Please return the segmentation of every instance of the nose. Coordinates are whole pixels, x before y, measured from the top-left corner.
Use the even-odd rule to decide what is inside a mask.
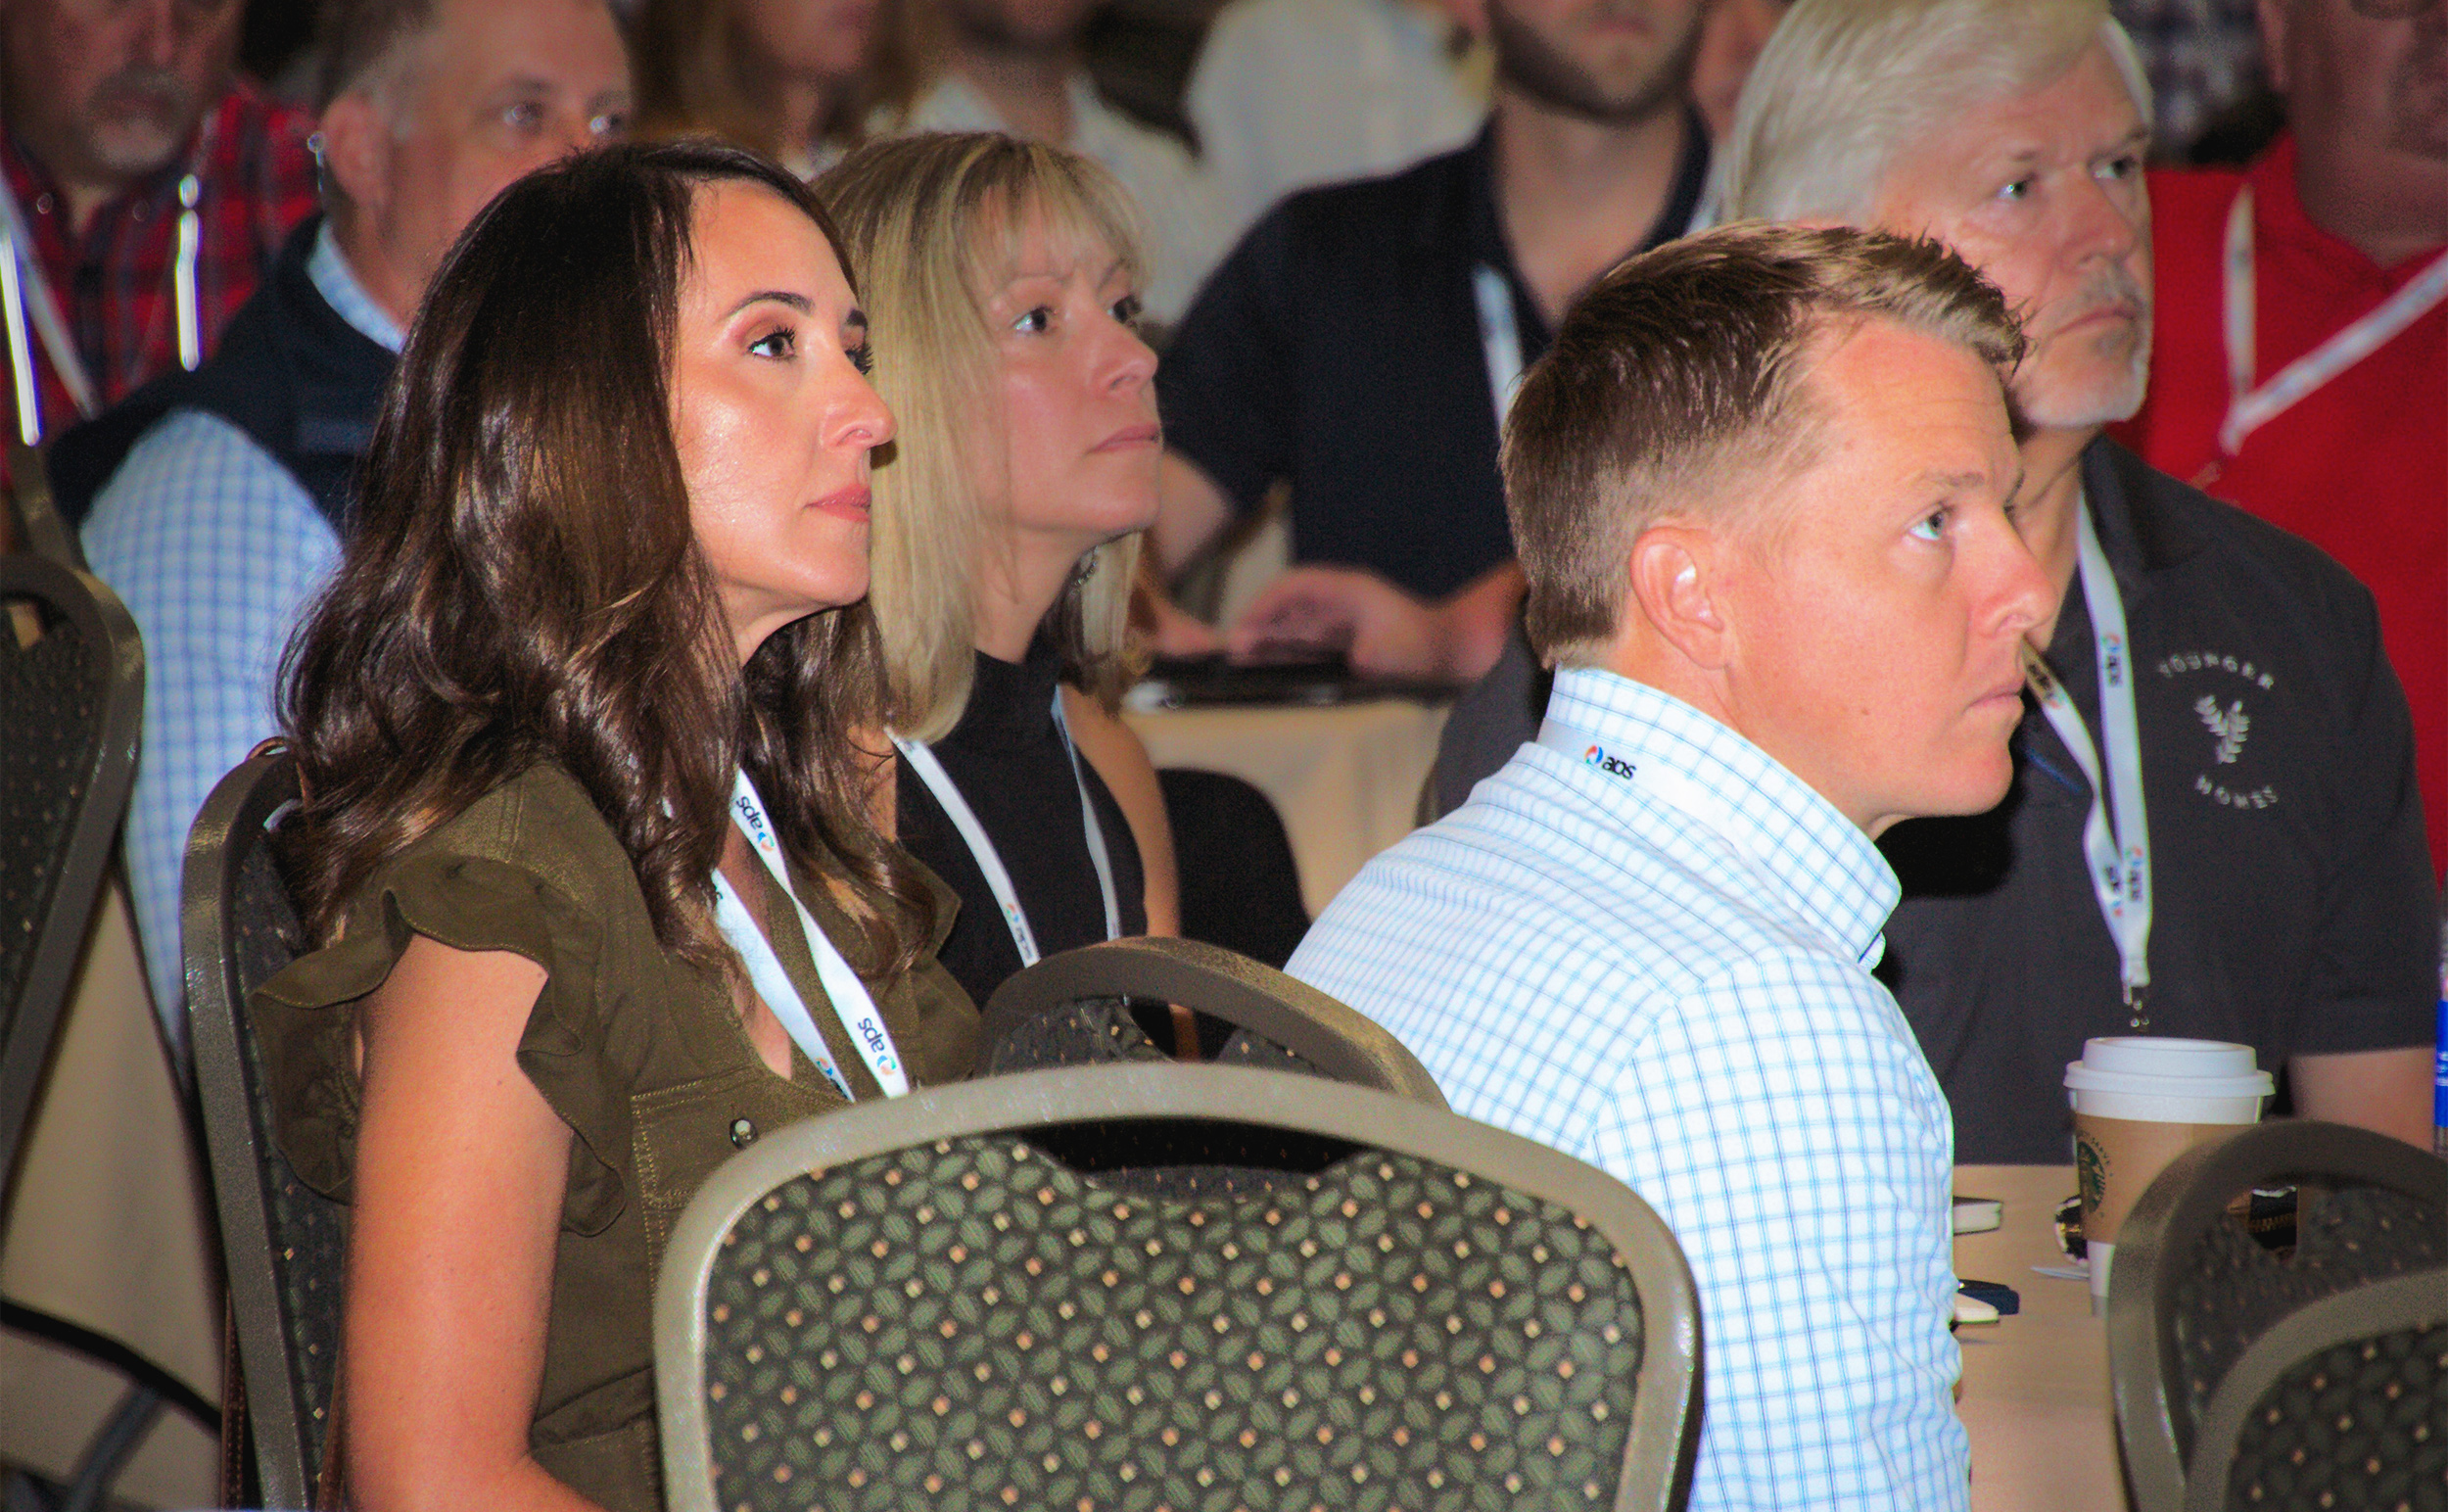
[[[841,390],[830,414],[828,428],[833,446],[869,451],[890,441],[898,430],[893,414],[865,376],[849,365],[846,356],[843,361],[852,381]]]
[[[2058,591],[2019,532],[2001,515],[1990,534],[1988,550],[1994,559],[1990,616],[2000,637],[2018,638],[2054,617]]]
[[[136,66],[157,69],[166,69],[175,63],[183,38],[181,23],[178,0],[136,0],[128,49],[130,63]]]
[[[591,126],[595,118],[583,104],[572,108],[555,112],[552,131],[547,133],[548,141],[545,151],[547,161],[556,161],[597,145],[598,138]]]
[[[1132,326],[1114,319],[1111,323],[1114,336],[1106,370],[1106,386],[1116,392],[1126,392],[1147,387],[1153,380],[1158,360],[1153,351]]]
[[[2081,173],[2068,198],[2066,245],[2070,260],[2078,263],[2095,257],[2123,259],[2137,247],[2148,206],[2139,177],[2124,179],[2103,179],[2090,173]]]

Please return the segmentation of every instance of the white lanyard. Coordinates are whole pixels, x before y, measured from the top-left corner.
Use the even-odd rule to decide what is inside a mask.
[[[2123,997],[2136,1031],[2148,1029],[2148,941],[2152,920],[2149,842],[2133,683],[2132,651],[2121,596],[2085,500],[2078,498],[2080,574],[2092,625],[2098,671],[2101,735],[2107,770],[2104,782],[2100,755],[2075,707],[2041,655],[2026,644],[2024,658],[2027,680],[2043,711],[2092,785],[2093,799],[2083,835],[2084,850],[2098,905],[2119,956]]]
[[[1003,915],[1023,968],[1036,965],[1041,954],[1011,877],[993,842],[959,788],[928,746],[897,735],[891,736],[896,747],[940,805],[967,846]],[[1053,716],[1070,761],[1080,799],[1086,842],[1099,880],[1106,919],[1106,939],[1119,938],[1121,931],[1117,893],[1106,844],[1076,748],[1070,737],[1059,687],[1053,701]]]
[[[1503,274],[1490,264],[1483,262],[1474,266],[1472,283],[1499,437],[1523,375],[1524,361],[1512,291]]]
[[[2224,330],[2231,398],[2217,440],[2223,455],[2234,457],[2256,429],[2380,347],[2448,296],[2448,253],[2443,253],[2394,295],[2256,388],[2255,273],[2252,192],[2249,184],[2240,188],[2231,206],[2226,227],[2224,266]]]
[[[911,1086],[892,1036],[865,984],[800,901],[765,807],[744,770],[737,775],[730,806],[734,821],[795,910],[821,983],[838,1019],[886,1097],[906,1095]],[[816,1067],[844,1099],[856,1099],[801,996],[754,918],[718,871],[714,876],[718,927],[744,964],[758,994]]]
[[[98,391],[74,344],[33,248],[33,241],[13,187],[0,177],[0,328],[5,328],[21,439],[31,448],[43,438],[39,396],[27,327],[29,321],[81,418],[92,419],[101,409]],[[196,275],[200,245],[200,178],[193,170],[181,177],[177,191],[180,204],[172,276],[177,347],[182,367],[192,372],[202,361],[202,338]],[[210,136],[198,148],[199,160]]]
[[[1778,870],[1771,862],[1776,847],[1715,791],[1693,776],[1663,763],[1649,752],[1609,746],[1597,736],[1550,718],[1543,720],[1535,736],[1538,744],[1626,785],[1635,787],[1681,811],[1726,840],[1767,889],[1778,889]],[[1862,959],[1869,964],[1883,949],[1883,938]]]

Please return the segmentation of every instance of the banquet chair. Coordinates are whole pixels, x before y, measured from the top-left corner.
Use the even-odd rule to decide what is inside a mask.
[[[21,521],[20,534],[53,548],[0,556],[0,1233],[5,1233],[23,1151],[53,1057],[131,789],[141,731],[144,651],[131,616],[111,589],[82,571],[73,552]],[[124,1345],[27,1304],[0,1300],[0,1327],[34,1337],[126,1379],[123,1391],[81,1451],[61,1493],[64,1505],[97,1504],[166,1405],[209,1423],[212,1410],[192,1390]],[[17,474],[20,493],[40,485],[38,464]]]
[[[1311,1077],[1222,1066],[1152,1063],[991,1077],[822,1116],[770,1135],[718,1170],[685,1210],[670,1243],[656,1297],[657,1387],[668,1504],[677,1512],[794,1508],[1236,1506],[1262,1509],[1353,1505],[1676,1508],[1686,1495],[1698,1419],[1699,1318],[1688,1267],[1666,1225],[1624,1185],[1566,1156],[1423,1102]],[[1206,1131],[1258,1123],[1340,1141],[1350,1153],[1269,1191],[1188,1197],[1131,1186],[1049,1157],[1041,1133],[1085,1122],[1151,1136],[1095,1141],[1106,1151],[1180,1152]]]
[[[2272,1327],[2238,1359],[2203,1413],[2184,1504],[2191,1512],[2328,1512],[2331,1509],[2439,1505],[2448,1501],[2448,1268],[2377,1281],[2314,1302]]]
[[[112,590],[85,573],[27,551],[0,558],[0,1211],[5,1201],[131,789],[141,728],[144,654],[134,621]]]
[[[1003,982],[985,1005],[980,1065],[993,1074],[1135,1058],[1138,1041],[1122,1000],[1168,1002],[1228,1025],[1233,1032],[1213,1059],[1222,1063],[1305,1072],[1444,1107],[1433,1077],[1394,1037],[1367,1017],[1306,983],[1221,947],[1187,939],[1144,936],[1108,940],[1049,957]]]
[[[267,826],[299,793],[295,763],[285,754],[259,754],[232,771],[214,787],[190,833],[183,877],[181,914],[188,1010],[236,1338],[238,1370],[227,1396],[243,1403],[262,1505],[291,1508],[317,1505],[315,1482],[336,1394],[346,1230],[346,1209],[303,1185],[273,1140],[261,1058],[247,1004],[252,992],[298,955],[303,937],[290,894],[274,863]],[[225,1446],[241,1449],[240,1434],[226,1433]]]
[[[16,541],[11,550],[28,550],[51,561],[82,572],[87,566],[78,538],[58,512],[43,452],[19,442],[10,442],[6,450],[9,484],[6,495]]]
[[[2184,1153],[2145,1190],[2120,1227],[2107,1300],[2107,1332],[2116,1421],[2136,1512],[2176,1512],[2190,1505],[2219,1505],[2227,1471],[2204,1437],[2213,1418],[2234,1408],[2233,1395],[2256,1402],[2275,1380],[2263,1343],[2291,1362],[2295,1346],[2343,1338],[2298,1318],[2354,1319],[2347,1299],[2402,1276],[2427,1275],[2426,1285],[2448,1285],[2448,1163],[2370,1130],[2289,1117],[2270,1121]],[[2250,1235],[2233,1209],[2253,1191],[2283,1187],[2297,1191],[2293,1244],[2274,1250]]]

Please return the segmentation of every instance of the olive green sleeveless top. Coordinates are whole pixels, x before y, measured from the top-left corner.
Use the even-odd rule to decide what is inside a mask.
[[[650,1306],[665,1245],[681,1210],[717,1164],[768,1130],[845,1106],[795,1045],[790,1079],[775,1076],[746,1038],[725,984],[675,960],[659,946],[632,862],[582,788],[559,767],[540,766],[505,783],[382,867],[348,904],[340,941],[295,961],[253,998],[280,1145],[305,1182],[340,1202],[349,1200],[361,1100],[353,1048],[357,1005],[384,980],[413,934],[466,951],[512,951],[548,973],[516,1052],[521,1068],[574,1133],[532,1449],[544,1469],[612,1512],[652,1512],[661,1505]],[[918,1086],[961,1079],[974,1068],[979,1019],[968,998],[932,957],[957,904],[937,882],[937,934],[918,969],[886,980],[825,887],[796,877],[801,899],[868,983]],[[769,909],[771,940],[852,1087],[864,1099],[880,1092],[828,1006],[792,909]]]

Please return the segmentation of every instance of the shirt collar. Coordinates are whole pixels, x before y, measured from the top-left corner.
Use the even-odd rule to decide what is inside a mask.
[[[400,352],[405,340],[399,326],[364,290],[338,246],[327,220],[317,233],[306,270],[310,281],[334,310],[355,330],[395,354]]]
[[[1458,170],[1464,246],[1471,260],[1497,268],[1515,294],[1517,320],[1525,335],[1525,356],[1533,357],[1550,346],[1553,335],[1518,268],[1502,227],[1494,181],[1496,116],[1491,112],[1472,141],[1452,157]],[[1696,112],[1687,109],[1673,178],[1659,213],[1639,244],[1624,251],[1627,257],[1655,247],[1692,230],[1707,196],[1711,156],[1708,133]],[[1429,213],[1417,230],[1424,248],[1448,244],[1453,209],[1431,196],[1425,207]]]
[[[1823,931],[1854,958],[1872,966],[1884,952],[1880,931],[1902,896],[1894,872],[1866,834],[1806,783],[1734,730],[1661,690],[1600,669],[1571,668],[1558,671],[1547,710],[1548,719],[1598,740],[1668,764],[1725,801],[1718,815],[1696,819],[1723,836],[1801,917]],[[1590,771],[1581,780],[1589,792],[1624,793],[1616,780]],[[1658,803],[1683,821],[1683,811]]]

